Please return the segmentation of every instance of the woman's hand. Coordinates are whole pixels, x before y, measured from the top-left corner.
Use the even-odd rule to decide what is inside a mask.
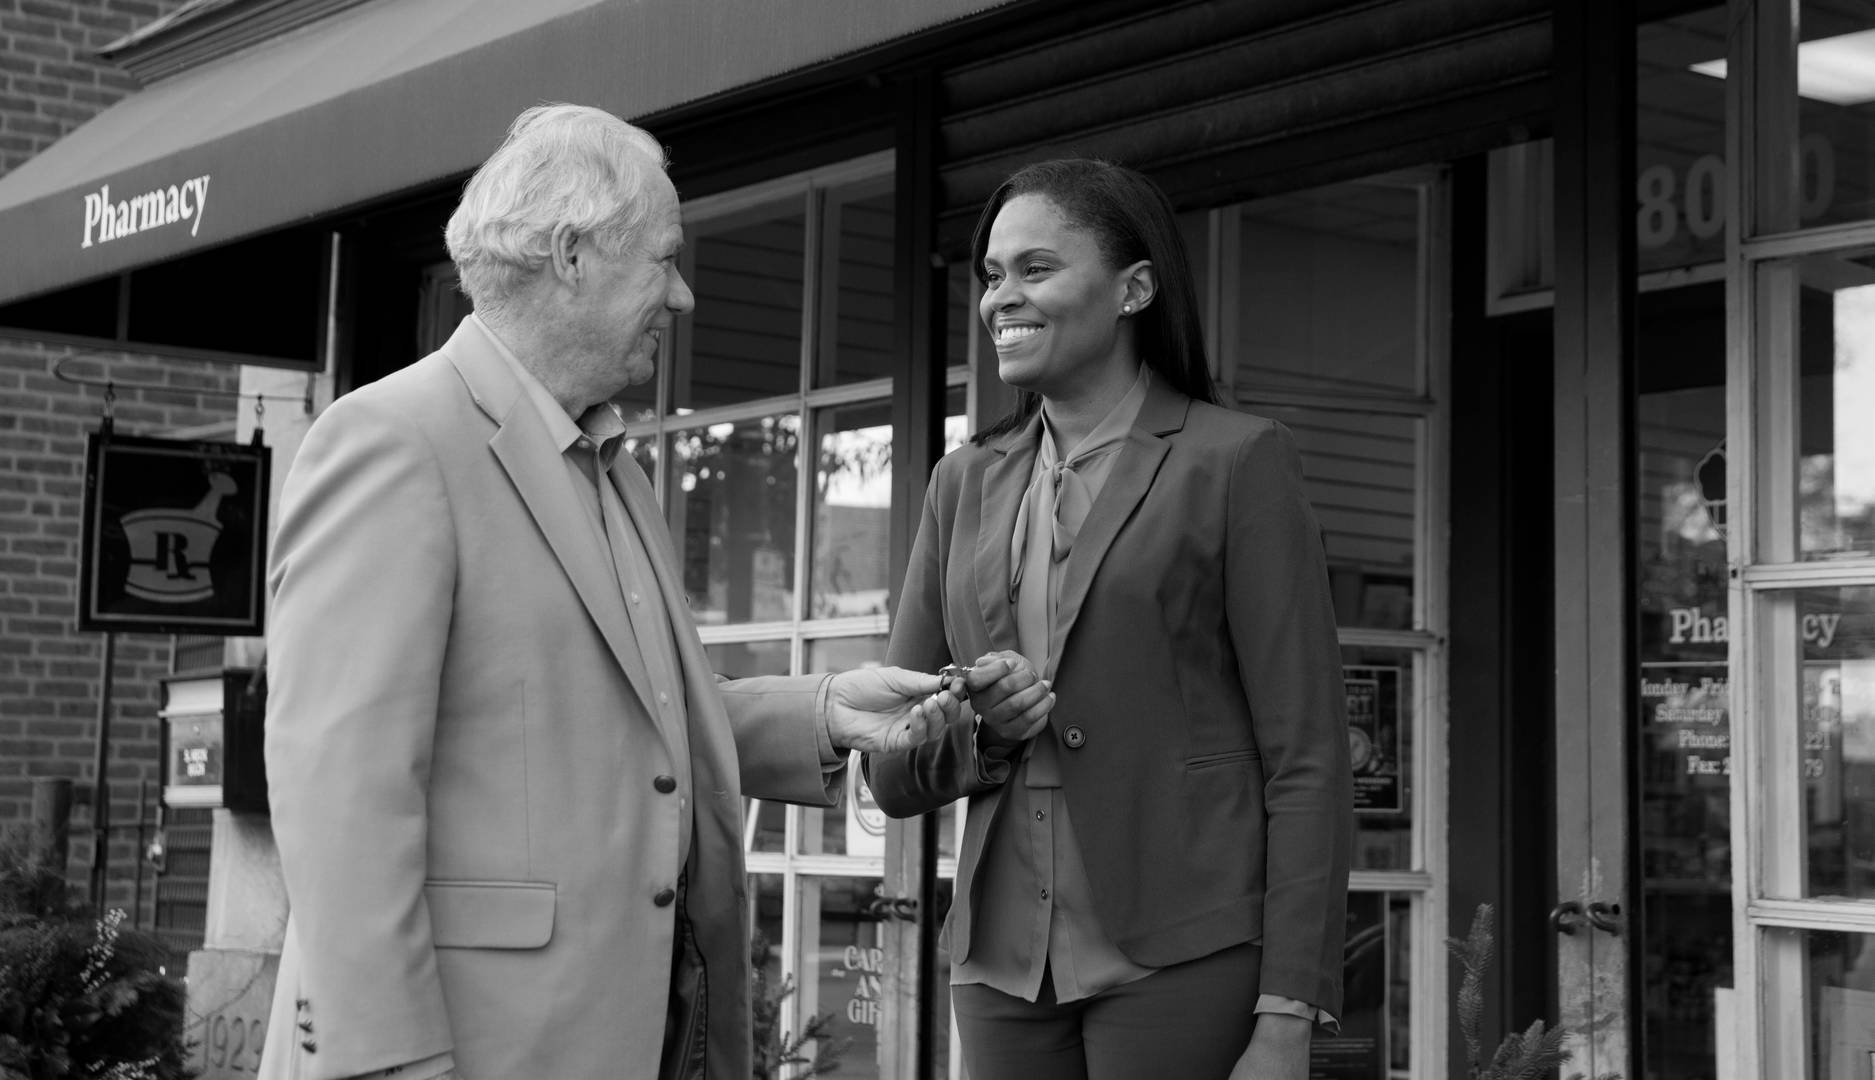
[[[1041,731],[1055,702],[1051,687],[1042,679],[1028,660],[1015,652],[1005,650],[986,654],[975,661],[965,678],[968,705],[981,725],[977,735],[989,747],[1013,747],[1027,741]]]
[[[1250,1042],[1230,1074],[1230,1080],[1307,1080],[1309,1072],[1309,1051],[1312,1034],[1312,1023],[1305,1018],[1281,1013],[1263,1013],[1258,1015]]]

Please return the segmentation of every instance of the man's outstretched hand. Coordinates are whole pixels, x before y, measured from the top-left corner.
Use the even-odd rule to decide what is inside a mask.
[[[886,753],[906,751],[942,737],[951,725],[961,721],[961,704],[938,676],[894,667],[860,668],[833,675],[829,690],[829,734],[836,750]]]

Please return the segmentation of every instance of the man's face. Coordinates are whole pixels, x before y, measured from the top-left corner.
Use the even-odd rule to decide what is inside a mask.
[[[582,244],[583,279],[578,302],[578,315],[588,358],[598,368],[592,372],[595,388],[610,398],[630,386],[645,383],[654,376],[661,338],[676,316],[694,308],[694,297],[676,265],[684,243],[676,192],[669,179],[659,170],[649,180],[650,211],[644,227],[616,256],[600,250],[596,245]]]

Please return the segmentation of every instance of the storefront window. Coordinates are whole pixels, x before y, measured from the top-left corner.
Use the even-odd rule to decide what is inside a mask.
[[[1792,643],[1801,654],[1799,677],[1791,688],[1800,698],[1789,705],[1798,719],[1795,751],[1789,759],[1801,782],[1799,800],[1804,844],[1801,895],[1809,897],[1875,899],[1875,586],[1803,590],[1768,601],[1772,633]]]
[[[1242,280],[1234,291],[1242,310],[1225,350],[1236,362],[1238,389],[1307,389],[1342,394],[1421,391],[1423,384],[1419,326],[1420,193],[1419,188],[1356,183],[1318,188],[1246,204],[1239,219]]]
[[[1356,834],[1352,866],[1359,870],[1386,871],[1409,870],[1419,865],[1414,846],[1414,744],[1420,680],[1415,677],[1416,655],[1412,650],[1371,647],[1344,647],[1342,651],[1343,675],[1346,688],[1351,764],[1353,769]]]
[[[1389,176],[1307,190],[1215,211],[1207,244],[1188,243],[1215,256],[1213,339],[1221,343],[1229,402],[1244,411],[1278,420],[1295,436],[1305,491],[1320,524],[1342,651],[1356,817],[1340,1033],[1314,1039],[1312,1076],[1384,1078],[1433,1073],[1444,1036],[1424,1002],[1442,994],[1441,957],[1414,954],[1413,944],[1445,933],[1430,923],[1444,883],[1445,852],[1430,839],[1443,836],[1444,795],[1427,784],[1444,770],[1426,771],[1430,732],[1443,730],[1442,537],[1438,529],[1443,483],[1440,379],[1444,364],[1443,312],[1430,309],[1431,285],[1447,272],[1439,256],[1442,186],[1432,173]]]
[[[1697,1080],[1715,1075],[1717,992],[1732,983],[1730,783],[1732,740],[1729,694],[1723,288],[1714,284],[1644,294],[1637,319],[1640,394],[1637,405],[1637,553],[1640,674],[1638,725],[1640,900],[1641,1023],[1648,1076],[1664,1080]]]
[[[834,257],[826,262],[830,279],[826,294],[831,309],[822,325],[815,385],[822,386],[842,385],[895,375],[898,360],[894,350],[895,272],[894,197],[889,180],[884,180],[830,193],[823,204],[824,230],[831,237]]]
[[[878,402],[819,410],[815,415],[815,448],[809,618],[821,619],[884,614],[890,585],[888,566],[890,541],[892,478],[892,433],[889,403]]]
[[[666,488],[672,533],[681,551],[684,588],[699,625],[787,620],[793,616],[798,416],[780,414],[674,432],[669,438],[670,475]]]
[[[1798,120],[1795,131],[1771,133],[1780,143],[1795,135],[1794,169],[1781,169],[1777,174],[1795,186],[1788,201],[1801,228],[1875,218],[1875,172],[1869,164],[1875,152],[1875,10],[1865,3],[1846,3],[1841,0],[1807,0],[1799,6],[1799,37],[1794,56],[1783,65],[1774,92],[1787,103],[1794,97]]]
[[[1789,498],[1770,552],[1783,557],[1793,540],[1798,557],[1808,560],[1830,560],[1875,554],[1875,429],[1867,420],[1875,414],[1875,253],[1852,249],[1768,262],[1757,270],[1757,296],[1765,341],[1796,376],[1795,491],[1780,492],[1777,499]]]
[[[1305,492],[1322,528],[1337,619],[1339,626],[1394,630],[1414,630],[1418,545],[1418,481],[1422,420],[1318,408],[1260,408],[1249,407],[1285,424],[1294,435],[1302,462]]]
[[[1764,950],[1768,966],[1788,971],[1795,977],[1795,995],[1779,1002],[1780,1014],[1769,1027],[1768,1061],[1782,1064],[1780,1071],[1764,1073],[1792,1080],[1866,1080],[1875,1068],[1875,935],[1814,930],[1774,929],[1765,934]]]
[[[800,388],[807,216],[798,199],[687,224],[683,271],[699,302],[694,312],[676,322],[671,404],[679,412],[724,406],[797,392]]]

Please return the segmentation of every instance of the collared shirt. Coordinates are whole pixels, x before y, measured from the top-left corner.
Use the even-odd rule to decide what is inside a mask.
[[[1091,888],[1061,786],[1058,744],[1045,734],[1025,745],[1004,790],[1006,806],[986,844],[1001,855],[984,861],[982,903],[1000,917],[978,921],[970,955],[953,969],[952,984],[979,983],[1032,1002],[1038,998],[1044,971],[1050,973],[1057,1002],[1073,1002],[1144,977],[1156,970],[1130,961],[1101,927],[1091,901]],[[1064,459],[1044,409],[1032,486],[1064,467],[1084,489],[1084,496],[1058,503],[1042,490],[1041,508],[1028,503],[1012,541],[1012,579],[1019,651],[1039,670],[1046,669],[1067,544],[1072,545],[1105,484],[1143,404],[1152,374],[1143,365],[1133,387]],[[1333,1015],[1295,999],[1263,993],[1254,1008],[1257,1013],[1284,1013],[1336,1028]],[[1009,763],[979,751],[979,766],[989,778],[1009,771]]]

